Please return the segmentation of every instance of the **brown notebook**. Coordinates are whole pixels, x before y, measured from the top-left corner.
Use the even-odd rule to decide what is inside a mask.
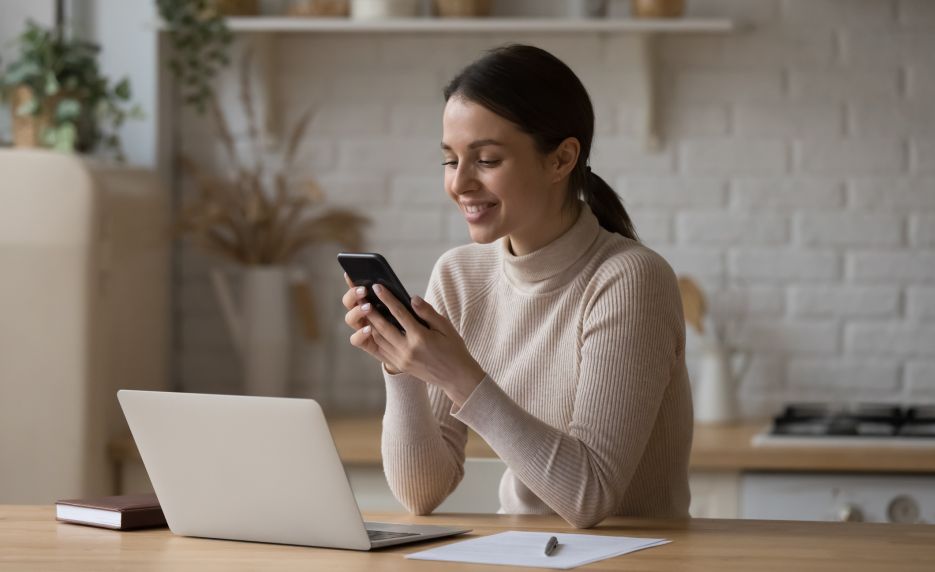
[[[60,521],[123,530],[166,526],[166,521],[155,494],[134,494],[86,499],[59,500],[56,504],[56,518]]]

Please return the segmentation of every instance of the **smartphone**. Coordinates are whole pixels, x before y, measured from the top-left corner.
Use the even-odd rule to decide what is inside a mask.
[[[372,285],[379,284],[388,289],[413,316],[420,323],[428,329],[429,325],[415,314],[410,303],[411,298],[394,272],[384,257],[377,253],[339,253],[336,258],[355,286],[362,286],[366,288],[366,300],[391,323],[401,331],[406,331],[388,309],[379,299],[372,290]]]

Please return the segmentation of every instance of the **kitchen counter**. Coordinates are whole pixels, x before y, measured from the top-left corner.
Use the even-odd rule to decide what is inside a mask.
[[[931,447],[793,446],[753,446],[750,439],[767,425],[766,421],[724,426],[696,425],[689,467],[696,471],[787,471],[921,473],[935,473],[935,444]],[[344,464],[362,466],[379,466],[381,462],[380,444],[381,418],[376,416],[334,419],[328,422],[340,456]],[[465,456],[477,458],[496,458],[495,454],[481,437],[470,431]],[[139,457],[131,439],[126,438],[111,443],[111,456],[118,463]]]
[[[724,426],[696,425],[690,462],[691,470],[750,471],[755,470],[935,473],[935,447],[900,448],[845,446],[752,446],[751,438],[768,425],[767,421]],[[379,417],[341,418],[330,422],[333,436],[343,461],[348,464],[375,465],[381,463],[380,448],[381,421]],[[495,458],[495,454],[479,436],[470,431],[466,457]]]
[[[597,527],[584,531],[573,530],[557,516],[436,514],[428,517],[369,513],[367,519],[391,522],[466,526],[473,529],[466,539],[512,530],[552,531],[671,539],[672,543],[587,565],[581,570],[704,571],[811,571],[846,570],[850,572],[875,571],[929,571],[935,558],[935,526],[723,520],[665,520],[610,517]],[[152,570],[232,571],[247,570],[335,570],[375,572],[383,570],[486,570],[503,572],[504,567],[405,560],[404,555],[452,541],[447,539],[366,552],[182,537],[163,529],[123,532],[56,522],[52,506],[0,506],[0,569],[19,571]]]

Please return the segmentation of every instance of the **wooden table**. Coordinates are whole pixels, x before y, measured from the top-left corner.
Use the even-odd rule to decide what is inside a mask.
[[[868,571],[931,572],[935,567],[935,526],[775,521],[704,520],[676,521],[611,518],[596,528],[581,532],[671,539],[670,544],[584,566],[582,570],[767,572]],[[122,532],[58,523],[50,506],[0,506],[0,571],[162,571],[311,571],[438,571],[487,570],[493,572],[530,569],[404,560],[405,554],[450,541],[450,539],[371,552],[361,552],[178,537],[165,530]],[[456,524],[473,528],[472,537],[508,530],[569,530],[568,526],[556,516],[468,515],[439,515],[419,517],[397,514],[370,514],[367,519],[407,523]]]

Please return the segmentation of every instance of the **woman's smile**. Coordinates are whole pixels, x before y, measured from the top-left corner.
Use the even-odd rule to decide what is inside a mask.
[[[476,224],[485,220],[499,205],[492,202],[462,202],[461,205],[466,221],[470,224]]]

